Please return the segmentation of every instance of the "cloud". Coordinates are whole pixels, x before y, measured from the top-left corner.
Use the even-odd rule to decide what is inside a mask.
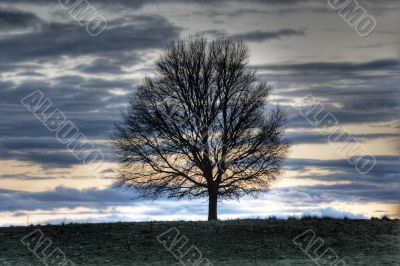
[[[60,186],[51,191],[41,192],[26,192],[0,189],[0,203],[1,201],[0,211],[16,211],[39,210],[50,210],[60,208],[74,208],[78,206],[92,208],[101,208],[109,206],[123,205],[128,204],[131,200],[132,196],[124,191],[111,188],[103,189],[97,189],[93,188],[89,189],[81,190],[70,188]]]
[[[291,114],[289,127],[311,127],[304,118],[300,116],[298,111],[292,107],[294,102],[312,94],[316,100],[316,104],[323,104],[325,114],[330,112],[338,119],[339,124],[358,123],[370,123],[400,120],[400,91],[398,90],[400,62],[398,59],[384,59],[364,62],[314,62],[286,64],[275,64],[251,66],[257,70],[260,79],[273,83],[275,88],[274,95],[279,97],[278,101],[292,99],[287,102],[287,109]]]
[[[285,136],[289,141],[292,145],[299,144],[319,144],[324,143],[328,144],[329,142],[328,136],[319,133],[313,132],[288,132]],[[376,134],[352,134],[353,137],[359,141],[372,140],[388,138],[397,138],[399,134],[389,133],[378,133]],[[331,134],[331,139],[339,139],[340,135],[338,134]],[[353,138],[350,142],[355,142]]]
[[[54,132],[50,132],[36,117],[19,103],[22,98],[36,90],[42,91],[45,97],[52,101],[52,105],[47,113],[49,114],[58,107],[65,115],[67,121],[71,121],[92,143],[97,140],[107,140],[113,129],[114,124],[123,108],[121,104],[126,101],[126,95],[114,95],[111,89],[129,90],[136,82],[127,80],[123,81],[92,78],[82,78],[78,76],[62,76],[56,79],[45,81],[31,81],[17,85],[12,82],[0,82],[0,118],[2,122],[0,126],[0,157],[38,163],[45,167],[66,167],[81,163],[68,149],[57,140]],[[109,146],[96,143],[96,147],[102,150],[106,160],[113,161]]]
[[[43,22],[39,17],[32,13],[18,10],[14,9],[8,9],[0,8],[0,31],[7,31],[11,30],[31,28],[36,27],[43,23]]]
[[[307,159],[291,158],[286,160],[288,170],[304,171],[308,167],[315,167],[323,169],[337,170],[339,172],[351,172],[359,176],[361,176],[354,171],[354,167],[348,163],[346,159],[334,160],[325,160]],[[387,173],[396,173],[400,168],[400,156],[374,156],[377,160],[377,165],[371,170],[370,174],[376,175],[377,179],[381,175]]]
[[[51,137],[41,137],[37,138],[27,137],[9,138],[11,137],[0,138],[0,157],[4,158],[30,162],[41,165],[43,167],[47,168],[60,167],[65,168],[74,165],[82,164],[82,160],[77,159],[72,151],[68,149],[66,145],[62,144],[55,136]],[[104,156],[105,161],[115,161],[111,152],[111,147],[107,144],[91,143],[94,144],[95,149],[101,150]],[[81,147],[78,152],[89,152],[93,150],[89,145],[86,145]],[[22,180],[26,177],[21,176]],[[85,142],[77,142],[82,144]]]
[[[163,17],[154,15],[141,15],[130,17],[129,23],[121,25],[118,20],[110,21],[107,29],[100,35],[94,38],[87,33],[83,27],[80,27],[78,23],[47,23],[41,30],[32,32],[7,36],[0,40],[0,49],[8,52],[0,55],[1,63],[12,62],[37,61],[51,58],[54,60],[59,59],[63,56],[75,57],[80,56],[112,56],[120,61],[130,60],[130,64],[136,63],[137,56],[137,52],[151,49],[155,49],[163,47],[171,40],[179,37],[180,28],[172,25],[168,20]],[[29,46],[19,44],[29,42]]]
[[[400,171],[400,156],[375,156],[376,160],[376,164],[372,170],[368,173],[363,175],[358,173],[353,166],[344,159],[340,160],[323,160],[301,159],[288,159],[285,168],[290,171],[295,171],[297,174],[296,178],[317,181],[346,182],[345,184],[341,183],[326,185],[302,186],[297,186],[294,188],[279,188],[279,193],[290,194],[292,189],[298,192],[301,197],[309,197],[313,199],[316,194],[321,193],[321,195],[329,195],[328,199],[333,199],[341,201],[350,201],[355,200],[365,202],[400,202],[400,195],[398,192],[400,188],[400,180],[398,174]],[[315,202],[321,202],[323,198],[315,198]],[[291,196],[282,195],[283,198],[290,198]],[[302,202],[301,198],[294,201]],[[325,174],[318,174],[320,172]]]
[[[254,31],[243,33],[233,34],[235,35],[230,36],[232,39],[236,40],[240,40],[252,42],[260,42],[273,39],[281,39],[282,37],[299,36],[305,36],[305,32],[301,30],[287,29],[280,29],[282,30],[272,31]]]
[[[135,1],[129,0],[97,0],[95,4],[99,4],[108,6],[115,5],[119,5],[127,7],[132,7],[136,8],[141,7],[148,4],[162,3],[165,1],[159,0],[133,0]],[[270,5],[291,5],[303,2],[306,0],[250,0],[250,2],[260,3]],[[169,1],[176,4],[183,3],[205,4],[216,5],[214,4],[225,3],[229,0],[173,0]],[[3,0],[3,2],[7,3],[30,3],[30,0]],[[56,4],[51,0],[37,0],[36,2],[39,4]]]
[[[309,50],[305,50],[308,61],[299,60],[283,61],[293,58],[294,48],[271,59],[281,62],[249,66],[259,70],[258,78],[272,83],[275,88],[273,96],[291,115],[289,129],[313,127],[292,106],[294,101],[309,94],[314,95],[324,106],[326,112],[332,112],[341,124],[371,123],[400,121],[399,64],[397,57],[390,58],[390,40],[382,39],[376,44],[344,43],[341,51],[329,50],[316,43],[314,37],[324,38],[326,32],[310,29],[302,16],[308,12],[332,12],[332,16],[337,16],[329,7],[310,4],[305,1],[253,0],[251,5],[239,1],[197,0],[174,0],[166,4],[170,9],[163,9],[164,0],[101,0],[91,2],[108,21],[109,27],[99,37],[93,38],[53,0],[37,0],[34,5],[31,0],[3,0],[9,7],[0,9],[0,49],[7,52],[0,53],[0,158],[31,162],[44,168],[44,174],[2,175],[2,178],[12,178],[29,182],[35,180],[57,178],[50,174],[52,168],[65,167],[63,177],[74,178],[67,168],[80,163],[40,122],[19,103],[22,98],[35,90],[40,90],[88,137],[90,141],[100,141],[99,145],[108,161],[112,161],[111,151],[106,141],[127,102],[126,94],[133,90],[141,77],[154,72],[153,64],[149,63],[170,40],[179,39],[182,32],[190,34],[199,31],[216,36],[231,34],[233,38],[253,42],[283,39],[287,37],[311,37],[300,41],[311,41]],[[399,158],[392,156],[377,156],[377,166],[369,173],[361,177],[346,160],[321,160],[287,159],[286,169],[298,173],[298,177],[303,180],[339,182],[335,185],[300,186],[274,189],[265,198],[277,196],[297,214],[317,207],[322,203],[350,200],[364,202],[392,202],[398,200],[399,182]],[[121,206],[155,206],[155,210],[145,212],[146,217],[171,217],[171,208],[183,218],[190,212],[206,218],[207,207],[204,201],[177,203],[163,200],[153,203],[131,200],[132,194],[110,188],[81,190],[59,186],[54,190],[35,193],[0,189],[0,211],[22,211],[17,215],[25,215],[32,210],[43,209],[50,213],[59,208],[73,208],[85,206],[99,212],[106,208]],[[227,18],[233,16],[246,18],[256,15],[260,18],[258,25],[285,25],[275,31],[262,30],[245,32],[248,25],[239,28]],[[294,144],[322,144],[327,142],[326,136],[310,132],[292,131],[286,137]],[[258,211],[247,206],[223,204],[221,213],[236,216],[256,216]],[[377,10],[388,12],[396,2],[365,0],[367,11],[375,15]],[[377,139],[394,141],[396,134],[365,132],[354,137],[368,141]],[[211,31],[202,21],[211,13],[220,17]],[[359,57],[355,50],[347,51],[350,46],[372,49],[368,57]],[[102,220],[128,219],[122,214],[110,214]],[[394,29],[384,27],[375,33],[395,34]],[[381,60],[357,61],[357,59],[378,58],[382,54],[375,48],[384,48]],[[153,8],[145,9],[140,8],[157,3],[157,14],[151,14]],[[336,31],[330,36],[340,41],[342,31]],[[266,24],[269,20],[265,14],[272,15],[277,24]],[[296,48],[296,54],[303,52],[301,45]],[[312,44],[321,47],[314,52]],[[107,169],[102,174],[109,174],[113,170]],[[346,58],[351,51],[348,62],[339,58]],[[192,20],[181,20],[190,15]],[[170,14],[171,8],[179,14]],[[258,57],[257,51],[252,51],[252,55]],[[186,10],[196,11],[194,16]],[[352,28],[344,28],[347,34]],[[293,19],[286,14],[294,14]],[[285,24],[280,20],[284,16]],[[260,206],[266,206],[262,200]]]
[[[86,73],[95,74],[101,73],[110,74],[122,74],[125,72],[121,69],[123,68],[117,64],[119,63],[107,58],[97,58],[90,63],[88,64],[82,64],[78,65],[75,69],[78,71],[81,71]]]
[[[358,63],[350,62],[311,62],[307,63],[285,64],[279,64],[259,65],[251,66],[259,70],[276,70],[295,71],[308,72],[319,73],[323,72],[328,73],[337,72],[346,73],[350,72],[373,71],[383,70],[386,71],[395,71],[400,69],[400,60],[396,59],[383,59],[367,62]]]

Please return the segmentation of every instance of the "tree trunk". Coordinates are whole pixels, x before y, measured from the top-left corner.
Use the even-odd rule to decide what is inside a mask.
[[[208,221],[213,221],[217,220],[217,193],[214,191],[209,191],[209,206]]]

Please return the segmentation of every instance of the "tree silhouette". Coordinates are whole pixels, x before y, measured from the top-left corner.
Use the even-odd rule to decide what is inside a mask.
[[[142,197],[155,199],[165,194],[173,198],[209,198],[209,220],[217,220],[217,201],[223,199],[238,198],[247,194],[253,195],[268,190],[281,172],[282,163],[286,156],[288,145],[283,139],[286,114],[278,108],[266,109],[266,100],[272,90],[267,84],[257,82],[255,72],[247,68],[249,55],[248,48],[244,43],[223,39],[210,42],[203,38],[190,38],[186,40],[172,42],[162,56],[157,60],[155,76],[151,78],[145,78],[130,97],[128,109],[122,116],[122,122],[116,125],[116,133],[113,138],[120,162],[119,185],[134,188]]]

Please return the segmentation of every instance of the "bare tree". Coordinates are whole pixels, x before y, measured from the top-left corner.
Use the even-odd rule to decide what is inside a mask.
[[[118,124],[114,140],[121,167],[118,179],[120,185],[134,188],[140,196],[155,199],[164,194],[174,198],[192,198],[209,197],[209,220],[217,220],[217,200],[229,198],[238,198],[247,194],[253,195],[268,190],[281,171],[282,163],[286,156],[288,145],[283,139],[286,114],[278,108],[267,111],[266,100],[272,90],[267,84],[256,82],[255,73],[247,68],[249,54],[247,46],[241,42],[222,39],[210,42],[202,38],[190,38],[186,40],[171,43],[166,51],[157,61],[155,77],[143,80],[130,97],[128,111],[122,115],[123,122]]]

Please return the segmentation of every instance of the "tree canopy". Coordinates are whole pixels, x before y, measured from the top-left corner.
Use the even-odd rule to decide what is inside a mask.
[[[227,39],[220,39],[210,42],[203,38],[191,38],[172,42],[157,61],[154,77],[144,79],[130,96],[128,109],[122,116],[122,122],[117,124],[114,140],[121,166],[118,181],[120,185],[134,188],[142,197],[157,198],[164,194],[176,198],[209,198],[209,220],[217,220],[217,201],[223,199],[238,198],[247,194],[253,195],[268,190],[281,172],[283,161],[287,155],[288,144],[283,138],[287,114],[279,108],[267,108],[266,101],[271,92],[271,87],[265,83],[257,81],[255,71],[248,68],[249,52],[247,45]]]

